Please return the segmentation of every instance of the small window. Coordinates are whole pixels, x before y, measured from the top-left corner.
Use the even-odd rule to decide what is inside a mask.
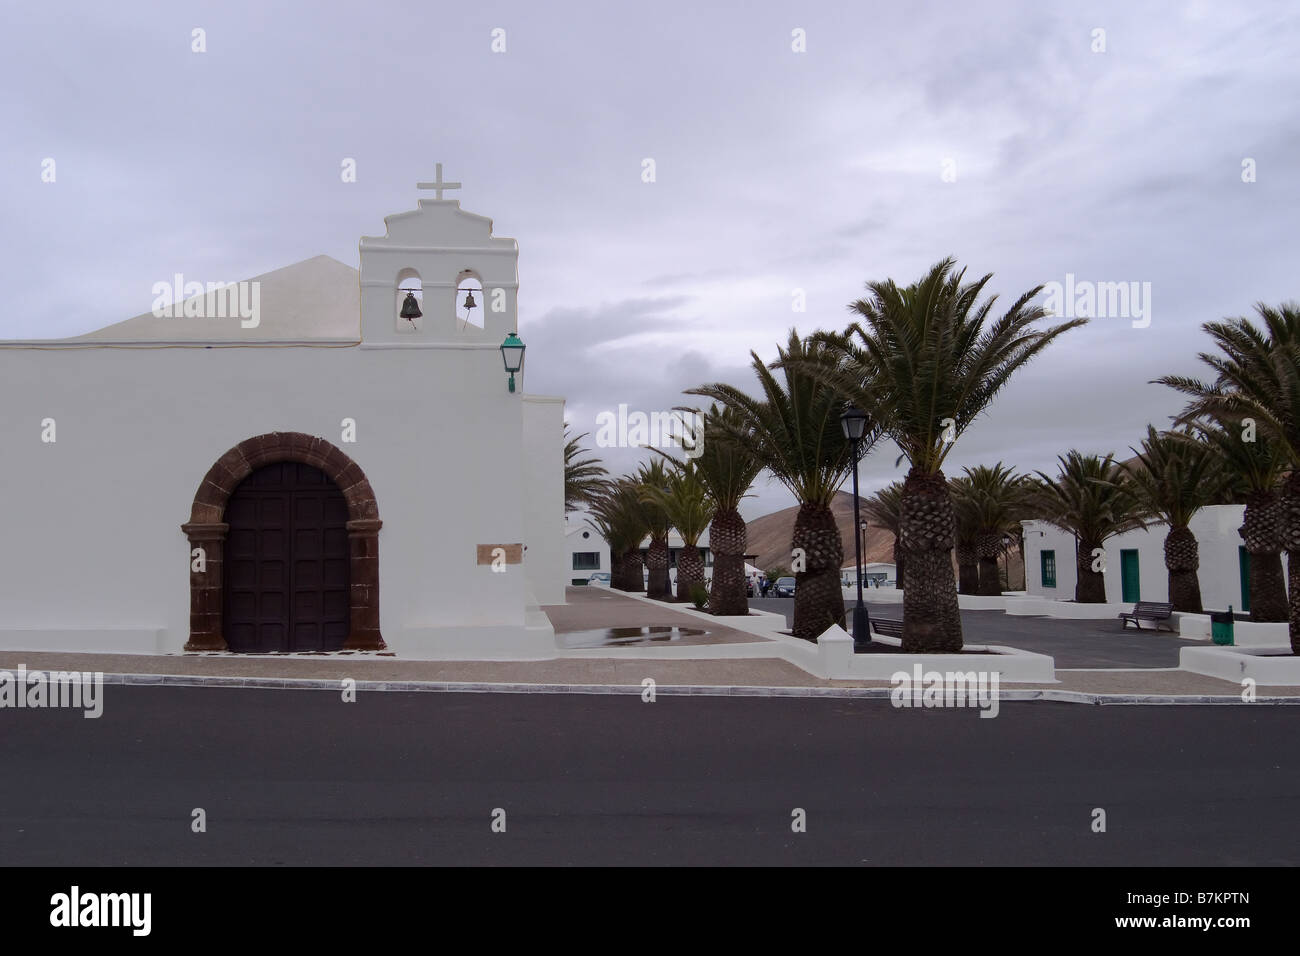
[[[1057,586],[1056,581],[1056,569],[1055,554],[1054,550],[1044,550],[1040,552],[1042,586],[1045,588],[1054,588]]]
[[[573,570],[600,570],[600,556],[599,552],[573,552]]]
[[[585,539],[589,539],[590,537],[590,532],[584,531],[581,536]]]

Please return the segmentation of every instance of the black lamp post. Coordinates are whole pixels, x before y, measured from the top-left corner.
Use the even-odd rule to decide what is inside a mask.
[[[858,530],[861,540],[861,553],[865,556],[866,548],[866,533],[868,529],[868,522],[866,519],[862,519],[859,524]]]
[[[841,416],[841,423],[844,435],[853,445],[853,499],[855,532],[861,525],[859,506],[858,462],[861,442],[867,432],[868,414],[855,407],[848,407]],[[855,533],[857,603],[854,610],[852,631],[855,652],[859,652],[871,643],[869,615],[863,599],[862,578],[863,573],[861,535]]]

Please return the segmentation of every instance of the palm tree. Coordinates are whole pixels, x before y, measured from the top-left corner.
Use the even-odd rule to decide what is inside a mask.
[[[662,460],[656,459],[642,465],[637,474],[640,501],[644,507],[645,523],[650,540],[646,563],[649,571],[647,597],[659,600],[669,600],[672,596],[670,576],[670,553],[668,542],[673,524],[658,496],[668,490],[668,475]]]
[[[980,577],[979,554],[977,547],[979,528],[978,503],[969,476],[950,478],[948,483],[955,521],[955,549],[958,568],[958,594],[972,595],[979,593]]]
[[[970,485],[975,514],[975,544],[978,561],[978,594],[996,596],[1001,594],[1001,580],[998,565],[998,556],[1008,548],[1007,540],[1016,535],[1020,528],[1019,522],[1024,515],[1025,485],[1023,477],[999,462],[994,466],[979,466],[964,469],[965,476]]]
[[[1029,509],[1042,519],[1076,537],[1076,578],[1075,601],[1081,603],[1106,603],[1104,561],[1096,571],[1094,550],[1102,549],[1106,540],[1114,535],[1146,526],[1135,492],[1122,467],[1115,462],[1112,454],[1101,457],[1071,450],[1065,457],[1058,456],[1061,471],[1056,478],[1037,471],[1038,481],[1028,486]]]
[[[1255,306],[1261,325],[1242,317],[1202,325],[1218,349],[1218,354],[1203,352],[1198,357],[1215,375],[1209,382],[1186,376],[1166,376],[1156,380],[1190,396],[1191,402],[1179,420],[1186,421],[1203,416],[1246,423],[1259,430],[1259,437],[1276,445],[1274,451],[1290,469],[1283,486],[1286,519],[1283,523],[1284,544],[1288,557],[1288,621],[1292,654],[1300,654],[1300,304],[1291,301],[1275,308],[1260,302]]]
[[[607,544],[610,551],[610,587],[619,589],[623,589],[623,546],[619,538],[617,521],[612,508],[607,510],[607,499],[612,498],[612,490],[608,486],[591,501],[588,519]]]
[[[688,392],[710,398],[734,412],[734,418],[714,418],[719,430],[726,438],[741,446],[791,492],[799,503],[792,541],[792,563],[796,579],[793,634],[812,641],[831,626],[844,624],[844,606],[839,574],[843,565],[843,544],[830,504],[852,465],[852,446],[844,436],[839,418],[844,406],[836,392],[808,370],[837,362],[835,352],[816,339],[801,339],[793,329],[771,368],[780,368],[784,381],[780,381],[755,353],[751,353],[753,367],[764,398],[755,398],[730,385],[715,382]],[[875,430],[864,437],[863,448],[868,450],[879,435]]]
[[[955,441],[989,405],[1014,374],[1064,332],[1087,323],[1083,318],[1037,330],[1033,325],[1048,314],[1031,302],[1042,290],[1041,285],[1020,296],[1000,318],[989,319],[997,296],[979,299],[992,274],[968,283],[952,259],[943,259],[916,283],[900,289],[892,280],[867,283],[868,296],[849,305],[860,318],[841,335],[828,337],[847,360],[843,370],[821,374],[844,395],[877,418],[911,465],[903,490],[900,533],[910,585],[904,592],[903,650],[909,652],[957,652],[962,648],[961,624],[950,554],[955,538],[955,518],[942,466]]]
[[[903,483],[895,480],[869,498],[863,500],[861,508],[871,522],[886,529],[894,536],[893,557],[896,570],[896,588],[904,589],[904,556],[899,543],[899,535],[901,512],[901,503]]]
[[[704,564],[699,552],[698,541],[708,527],[713,517],[714,506],[708,495],[707,488],[698,476],[694,463],[688,462],[668,470],[666,487],[645,486],[644,492],[665,514],[682,539],[683,546],[678,558],[676,595],[679,601],[691,601],[692,588],[705,584]]]
[[[1225,422],[1201,419],[1192,423],[1220,460],[1222,471],[1233,480],[1229,492],[1235,500],[1244,503],[1245,510],[1239,534],[1250,557],[1249,574],[1250,619],[1254,622],[1281,622],[1287,620],[1287,589],[1280,553],[1283,548],[1286,512],[1279,488],[1286,469],[1286,461],[1279,453],[1279,446],[1274,442],[1254,440],[1254,431],[1239,421]]]
[[[1194,439],[1186,433],[1159,432],[1151,425],[1140,449],[1132,449],[1137,457],[1120,465],[1137,498],[1138,505],[1146,514],[1170,527],[1163,545],[1168,576],[1168,596],[1175,612],[1203,613],[1198,575],[1199,561],[1199,543],[1189,527],[1190,520],[1201,508],[1218,500],[1225,488],[1225,478],[1219,467],[1219,459],[1206,442]]]
[[[647,531],[646,512],[641,500],[641,487],[634,479],[625,476],[608,485],[592,506],[593,517],[611,549],[611,586],[629,592],[645,591],[640,545]]]
[[[608,473],[597,458],[581,458],[588,451],[579,445],[587,433],[569,437],[569,423],[564,424],[565,443],[564,450],[564,479],[565,511],[570,511],[580,504],[591,505],[604,489]]]
[[[704,423],[703,444],[697,448],[695,458],[682,462],[657,449],[679,467],[692,466],[696,477],[706,490],[714,512],[709,527],[709,546],[713,559],[713,573],[710,587],[709,610],[716,615],[746,615],[748,611],[744,557],[747,546],[747,525],[738,510],[739,503],[745,497],[762,467],[747,446],[728,437],[728,429],[743,429],[742,420],[735,410],[715,404],[702,416]],[[683,408],[679,411],[701,414],[700,410]],[[681,572],[679,568],[679,594]]]

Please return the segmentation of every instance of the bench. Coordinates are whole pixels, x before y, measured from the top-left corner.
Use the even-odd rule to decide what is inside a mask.
[[[1145,620],[1154,624],[1157,630],[1163,622],[1166,630],[1173,632],[1173,627],[1169,625],[1173,607],[1171,603],[1137,601],[1132,612],[1121,612],[1118,616],[1123,622],[1123,628],[1127,628],[1129,623],[1133,623],[1138,630],[1142,629],[1141,622]]]
[[[884,636],[888,636],[902,638],[903,623],[901,620],[873,617],[871,620],[872,630]]]

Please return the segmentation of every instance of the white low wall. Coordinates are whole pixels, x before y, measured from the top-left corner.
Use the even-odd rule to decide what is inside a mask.
[[[1006,601],[1005,610],[1007,614],[1015,616],[1046,616],[1065,619],[1118,619],[1118,615],[1122,612],[1132,611],[1134,605],[1130,603],[1116,603],[1094,604],[1052,600],[1039,597],[1027,596]]]
[[[884,588],[874,589],[863,587],[863,598],[865,603],[902,603],[904,591],[894,588]],[[857,598],[856,586],[842,589],[842,593],[847,606],[855,605]]]
[[[832,679],[889,680],[899,671],[910,673],[916,664],[920,664],[924,671],[957,672],[980,671],[999,674],[999,682],[1055,683],[1054,659],[1050,656],[997,645],[965,645],[965,654],[898,654],[892,653],[854,654],[853,639],[842,628],[833,627],[818,638],[825,674]],[[899,646],[899,639],[873,635],[872,641]]]
[[[1289,628],[1287,622],[1269,623],[1244,622],[1239,620],[1234,622],[1234,645],[1242,647],[1275,647],[1289,645]],[[1209,614],[1198,614],[1178,613],[1173,616],[1177,619],[1176,626],[1181,637],[1194,640],[1211,640],[1212,634]]]
[[[1236,682],[1251,678],[1260,686],[1300,686],[1300,657],[1288,654],[1284,656],[1260,656],[1263,651],[1289,651],[1289,645],[1281,647],[1268,648],[1204,647],[1184,648],[1180,649],[1180,668],[1190,672]]]
[[[1004,595],[962,595],[958,594],[959,608],[975,610],[1005,610],[1009,604],[1023,600],[1023,597]]]
[[[822,679],[889,681],[897,671],[910,671],[917,662],[926,670],[995,672],[1002,682],[1055,683],[1053,657],[998,645],[966,645],[967,650],[988,650],[990,654],[853,654],[852,641],[841,628],[832,628],[814,644],[781,632],[789,630],[783,615],[752,610],[749,615],[720,617],[680,605],[670,605],[630,592],[625,596],[720,625],[743,631],[763,639],[754,642],[700,646],[562,650],[556,656],[571,657],[611,657],[687,659],[781,658]],[[872,634],[872,641],[899,646],[901,640]],[[845,638],[837,640],[836,631]]]

